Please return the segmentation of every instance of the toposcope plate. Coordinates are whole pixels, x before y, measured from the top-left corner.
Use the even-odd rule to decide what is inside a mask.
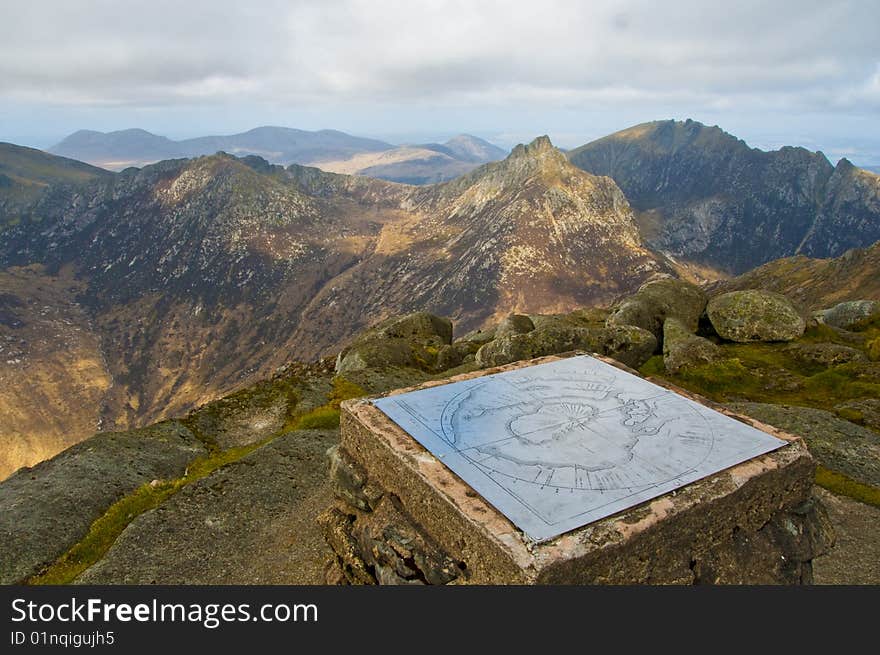
[[[374,400],[375,405],[536,542],[545,540],[656,497],[744,461],[783,446],[785,442],[588,355],[575,357]]]

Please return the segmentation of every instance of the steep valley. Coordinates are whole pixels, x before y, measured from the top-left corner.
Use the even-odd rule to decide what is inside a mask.
[[[545,137],[515,150],[507,160],[485,165],[451,182],[423,188],[323,172],[295,165],[285,169],[255,157],[238,158],[222,154],[190,160],[172,160],[79,183],[49,186],[0,235],[0,264],[9,272],[27,267],[36,283],[52,287],[61,276],[77,286],[64,292],[81,314],[62,329],[89,334],[89,355],[77,359],[102,362],[102,373],[86,383],[68,366],[71,384],[43,385],[45,398],[9,387],[5,401],[17,422],[3,424],[11,441],[26,433],[39,434],[42,442],[69,445],[100,429],[130,429],[181,413],[266,376],[290,360],[311,360],[336,350],[356,332],[392,314],[423,308],[454,317],[464,331],[514,311],[557,312],[585,304],[605,304],[656,274],[673,272],[664,259],[643,246],[627,201],[611,179],[594,177],[573,167]],[[57,354],[29,359],[31,384],[52,374],[67,337],[59,337]],[[44,413],[74,403],[82,421],[47,423]],[[17,455],[5,464],[4,475],[51,452],[49,447],[32,456]],[[81,397],[69,393],[77,384],[93,396]]]

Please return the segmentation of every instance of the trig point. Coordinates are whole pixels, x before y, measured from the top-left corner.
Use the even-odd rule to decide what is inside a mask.
[[[328,566],[328,582],[363,584],[606,584],[811,583],[811,560],[830,546],[831,530],[821,508],[810,498],[815,464],[801,439],[718,408],[691,394],[647,381],[614,361],[584,353],[523,362],[396,391],[384,397],[342,403],[341,445],[331,453],[331,474],[338,502],[319,518],[335,556]]]

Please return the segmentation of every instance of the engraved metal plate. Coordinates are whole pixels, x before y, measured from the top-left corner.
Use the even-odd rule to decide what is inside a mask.
[[[786,442],[590,356],[579,356],[374,400],[376,406],[535,541],[543,541],[661,495],[719,471],[783,446]]]

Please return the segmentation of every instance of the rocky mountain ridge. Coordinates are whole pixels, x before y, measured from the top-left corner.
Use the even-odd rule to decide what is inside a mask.
[[[715,126],[711,128],[694,121],[669,121],[640,124],[569,151],[570,161],[593,174],[610,176],[617,182],[637,212],[642,230],[651,246],[676,258],[703,265],[722,273],[740,274],[769,260],[799,254],[815,257],[837,257],[850,248],[867,246],[880,239],[880,176],[855,167],[844,158],[834,167],[821,152],[813,153],[803,148],[785,147],[771,153],[758,150]]]
[[[31,310],[33,288],[55,288],[41,278],[65,279],[66,301],[82,308],[87,321],[75,327],[90,334],[83,344],[100,344],[96,352],[82,350],[83,360],[101,362],[87,388],[104,388],[99,404],[82,402],[78,424],[114,429],[135,427],[181,412],[268,375],[291,357],[309,360],[331,351],[374,321],[398,312],[428,309],[453,316],[465,330],[512,311],[554,311],[590,302],[607,302],[671,267],[642,245],[627,202],[611,180],[592,176],[575,168],[545,138],[517,149],[506,161],[486,165],[455,181],[430,187],[412,187],[365,178],[332,174],[302,166],[279,167],[253,156],[240,159],[222,154],[190,160],[170,160],[73,185],[46,188],[21,216],[19,223],[0,233],[0,266],[9,271],[27,269],[35,280],[9,290],[19,326],[6,328],[11,339],[41,324]],[[18,379],[23,370],[40,371],[41,362],[55,361],[55,356],[42,351],[40,357],[16,357],[9,366],[11,386],[0,393],[17,420],[7,439],[41,438],[57,443],[58,427],[27,422],[49,398],[31,395]],[[79,384],[75,373],[55,370],[58,390]]]

